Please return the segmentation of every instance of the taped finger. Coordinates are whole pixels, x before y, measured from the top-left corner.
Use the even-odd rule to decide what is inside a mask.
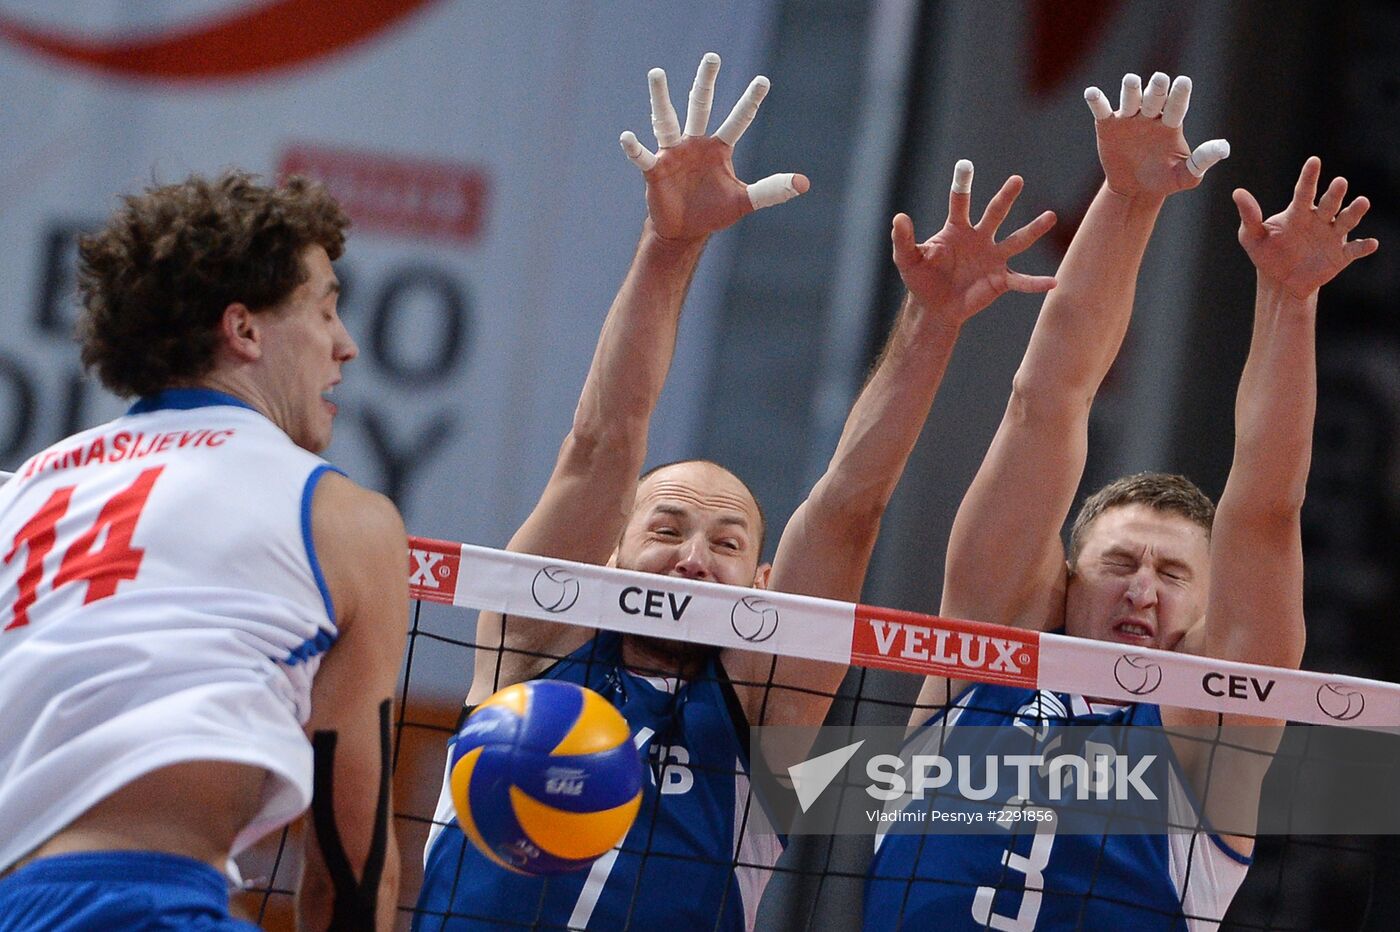
[[[1228,141],[1221,139],[1213,139],[1205,142],[1196,147],[1186,162],[1187,169],[1195,178],[1200,178],[1215,164],[1230,155],[1230,147]]]
[[[950,189],[948,212],[948,218],[950,222],[963,225],[970,225],[970,194],[974,171],[973,163],[966,159],[960,159],[955,164],[952,183]]]
[[[955,194],[970,194],[974,172],[974,167],[972,161],[965,159],[959,159],[955,165],[951,191]]]
[[[1161,72],[1156,72],[1151,77],[1144,91],[1141,109],[1141,115],[1148,118],[1155,118],[1161,114],[1166,101],[1169,87],[1169,81],[1168,76]]]
[[[716,78],[720,65],[720,58],[716,53],[708,52],[703,56],[689,95],[687,117],[684,133],[687,136],[704,136],[707,130],[713,99]]]
[[[1088,87],[1084,93],[1084,97],[1096,121],[1101,121],[1110,118],[1113,114],[1112,108],[1102,91],[1096,87]]]
[[[678,118],[670,100],[666,74],[662,68],[653,68],[648,74],[653,132],[659,148],[668,148],[677,144],[681,138]]]
[[[1163,125],[1174,128],[1181,126],[1188,110],[1192,88],[1191,78],[1182,74],[1173,81],[1162,114]]]
[[[633,132],[626,131],[621,134],[619,141],[622,148],[627,157],[640,169],[645,172],[651,169],[657,162],[657,156],[644,147]]]
[[[1133,117],[1140,111],[1142,98],[1142,84],[1140,76],[1134,73],[1128,73],[1123,76],[1120,94],[1119,117]]]
[[[760,105],[765,98],[770,88],[769,79],[761,75],[753,79],[744,93],[714,135],[732,147],[736,144],[749,127],[757,114]]]
[[[797,176],[793,173],[780,173],[763,178],[747,186],[747,193],[754,211],[784,203],[802,193],[794,184],[794,180]]]

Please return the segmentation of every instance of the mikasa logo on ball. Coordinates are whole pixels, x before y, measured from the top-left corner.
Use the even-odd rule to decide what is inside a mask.
[[[577,797],[583,794],[585,787],[586,772],[582,769],[572,768],[552,767],[547,770],[545,790],[547,794]]]

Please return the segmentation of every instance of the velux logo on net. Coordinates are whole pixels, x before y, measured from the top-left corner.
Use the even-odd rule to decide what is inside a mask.
[[[1018,637],[999,627],[862,605],[857,607],[852,642],[852,661],[863,665],[958,678],[974,675],[980,680],[1006,685],[1035,687],[1037,681],[1039,654],[1038,634],[1030,633]]]
[[[409,582],[411,598],[451,603],[456,589],[456,582],[461,560],[461,546],[456,544],[420,538],[410,538],[410,573]]]

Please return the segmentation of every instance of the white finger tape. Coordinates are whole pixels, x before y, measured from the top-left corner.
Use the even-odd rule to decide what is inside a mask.
[[[1096,122],[1110,118],[1113,113],[1112,107],[1101,90],[1096,87],[1088,87],[1083,94]]]
[[[679,143],[681,136],[678,118],[669,97],[669,92],[666,75],[663,69],[657,67],[648,72],[648,76],[651,106],[651,119],[654,135],[660,148],[668,148]]]
[[[760,75],[753,79],[744,93],[714,135],[731,146],[735,146],[754,120],[761,104],[769,91],[770,83],[767,77]]]
[[[1161,72],[1157,72],[1152,75],[1144,91],[1141,111],[1142,115],[1149,118],[1154,118],[1160,115],[1167,97],[1170,82],[1168,76]]]
[[[1130,117],[1136,115],[1141,108],[1142,92],[1142,84],[1140,76],[1134,73],[1128,73],[1123,76],[1120,94],[1120,117]]]
[[[753,208],[757,210],[783,203],[799,195],[793,183],[795,173],[779,173],[759,180],[747,186],[748,197]]]
[[[1215,164],[1230,155],[1230,146],[1227,140],[1221,139],[1214,139],[1203,143],[1194,150],[1187,161],[1187,167],[1193,176],[1200,178]]]
[[[1164,125],[1172,128],[1181,127],[1189,107],[1192,85],[1191,79],[1187,76],[1181,74],[1173,81],[1163,110],[1162,121]]]
[[[644,172],[649,170],[656,164],[657,156],[645,148],[632,131],[626,131],[621,134],[619,141],[622,148],[627,157]]]
[[[703,136],[707,128],[712,106],[717,73],[720,67],[720,58],[716,53],[708,52],[703,56],[689,95],[686,124],[684,134],[688,136]]]
[[[952,193],[959,194],[970,194],[974,172],[974,167],[972,161],[965,159],[961,159],[955,164],[953,180],[951,188]]]

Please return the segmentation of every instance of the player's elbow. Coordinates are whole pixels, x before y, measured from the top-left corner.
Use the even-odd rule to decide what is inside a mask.
[[[1285,483],[1277,484],[1261,483],[1248,487],[1238,484],[1227,487],[1216,510],[1215,527],[1239,527],[1258,537],[1270,540],[1286,541],[1296,538],[1301,532],[1301,514],[1306,488],[1295,488]]]
[[[1064,380],[1053,380],[1040,374],[1023,371],[1017,372],[1013,379],[1011,396],[1008,404],[1007,417],[1023,423],[1053,425],[1087,420],[1094,394],[1092,389],[1074,385]]]
[[[647,427],[622,419],[612,425],[576,423],[564,440],[559,455],[559,471],[572,475],[593,476],[606,472],[618,471],[632,478],[638,473],[645,458]]]
[[[813,490],[803,507],[809,526],[825,528],[854,547],[871,547],[878,534],[890,493],[882,488],[865,487],[855,481],[847,482],[839,481],[821,482]]]

